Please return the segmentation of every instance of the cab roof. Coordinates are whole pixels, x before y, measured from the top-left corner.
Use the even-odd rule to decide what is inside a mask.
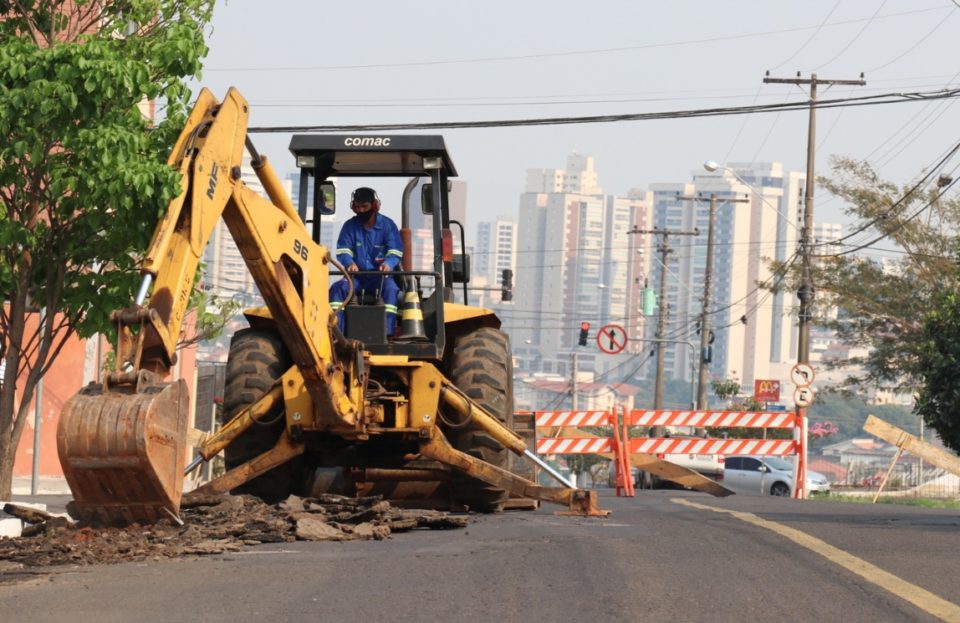
[[[441,171],[448,177],[456,177],[457,173],[446,149],[443,137],[438,135],[356,135],[294,134],[291,139],[289,149],[297,158],[299,168],[313,168],[320,179],[335,176],[425,176],[430,174],[424,167],[424,158],[441,158]],[[315,157],[313,166],[302,164],[301,157]]]

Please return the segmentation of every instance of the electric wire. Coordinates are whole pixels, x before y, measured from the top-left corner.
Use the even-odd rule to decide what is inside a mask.
[[[922,206],[915,212],[901,221],[892,231],[897,231],[931,207],[949,190],[958,183],[958,178],[954,177],[951,181],[939,190],[936,196]],[[867,242],[859,244],[843,251],[831,254],[811,254],[811,257],[839,257],[851,254],[869,247],[879,241],[889,237],[891,232],[884,232]],[[955,172],[960,168],[960,164],[951,171]],[[875,222],[880,219],[874,219]]]
[[[874,21],[877,17],[882,9],[886,5],[888,0],[883,0],[871,17],[867,19],[855,36],[835,55],[828,60],[822,63],[811,71],[816,71],[838,59],[841,56],[857,41]]]
[[[785,65],[799,55],[819,34],[830,18],[841,4],[842,0],[837,0],[826,16],[821,22],[813,31],[810,36],[792,55],[785,59],[780,63],[770,68],[771,71],[778,69]]]
[[[892,211],[911,197],[914,193],[931,180],[936,173],[960,150],[960,141],[957,141],[938,162],[931,166],[926,168],[927,173],[888,208],[885,213],[867,221],[859,226],[856,230],[828,243],[816,243],[810,246],[813,248],[830,244],[835,244],[842,243],[850,239],[881,221],[888,218],[892,215]]]
[[[204,72],[230,72],[330,71],[378,69],[388,69],[404,67],[425,67],[442,65],[471,64],[551,58],[596,55],[668,48],[779,35],[810,30],[818,31],[823,28],[848,25],[885,19],[891,19],[914,14],[943,11],[945,7],[929,7],[881,15],[875,14],[869,18],[860,18],[821,24],[781,29],[669,42],[615,47],[523,54],[493,56],[440,60],[408,61],[385,63],[360,63],[341,65],[320,65],[253,67],[218,67],[204,68]]]
[[[921,37],[903,52],[892,59],[878,66],[869,69],[864,73],[871,74],[874,72],[885,68],[895,63],[910,53],[927,40],[949,20],[955,14],[952,10],[942,19],[937,22],[934,27]]]
[[[446,129],[467,129],[501,127],[522,127],[584,124],[726,116],[764,112],[775,112],[779,110],[806,111],[810,109],[810,101],[795,101],[782,104],[771,104],[754,106],[728,107],[635,113],[564,117],[549,117],[477,121],[425,122],[331,125],[263,126],[247,128],[249,133],[334,132]],[[813,105],[817,109],[841,108],[852,106],[869,106],[955,98],[960,96],[960,89],[922,92],[897,92],[840,99],[820,99]]]

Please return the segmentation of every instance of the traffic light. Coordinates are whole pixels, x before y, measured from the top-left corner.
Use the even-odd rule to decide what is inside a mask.
[[[502,278],[501,301],[512,301],[512,293],[513,283],[512,285],[513,271],[510,269],[502,269]]]
[[[652,316],[657,305],[657,296],[655,292],[652,288],[644,288],[642,296],[642,312],[644,316]]]
[[[590,322],[581,322],[580,327],[579,339],[578,344],[581,346],[586,346],[589,336]]]

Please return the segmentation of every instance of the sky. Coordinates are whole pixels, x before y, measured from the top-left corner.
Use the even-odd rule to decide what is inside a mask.
[[[851,80],[864,73],[866,86],[834,86],[819,97],[828,98],[945,89],[960,84],[956,42],[960,31],[960,0],[742,0],[645,2],[637,0],[444,2],[425,5],[385,1],[315,2],[232,0],[217,3],[208,38],[210,50],[198,85],[210,88],[219,98],[233,85],[251,102],[251,127],[275,126],[478,121],[623,114],[806,101],[809,87],[762,83],[766,70],[773,76]],[[806,169],[807,111],[704,118],[508,128],[433,130],[443,135],[461,179],[467,182],[468,237],[473,237],[475,224],[502,214],[515,215],[528,168],[564,168],[568,153],[592,154],[604,192],[620,195],[652,183],[687,182],[707,159],[722,163],[780,160],[789,171]],[[958,139],[956,99],[818,111],[816,174],[829,175],[830,156],[839,155],[869,161],[883,178],[904,186],[939,159]],[[252,134],[252,139],[283,176],[294,169],[288,134]],[[842,202],[817,189],[814,211],[816,221],[846,223]],[[392,198],[382,197],[388,215]]]

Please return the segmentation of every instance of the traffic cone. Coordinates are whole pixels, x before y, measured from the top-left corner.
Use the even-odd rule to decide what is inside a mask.
[[[400,334],[396,339],[402,341],[427,341],[423,319],[423,315],[420,303],[420,299],[416,291],[411,289],[404,293],[401,316],[401,327]]]

